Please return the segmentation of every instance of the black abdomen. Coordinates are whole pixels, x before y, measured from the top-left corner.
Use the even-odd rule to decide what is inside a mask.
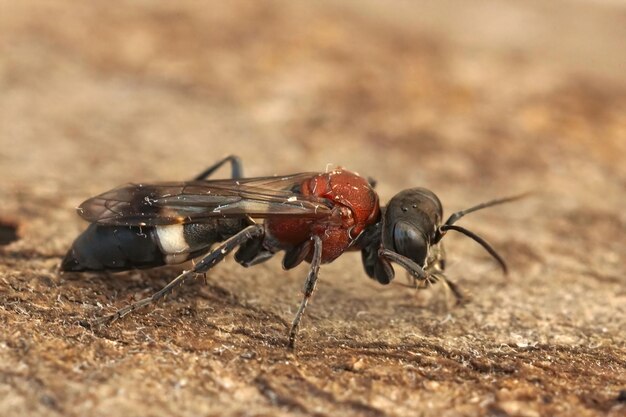
[[[179,224],[163,226],[108,226],[92,224],[75,240],[61,264],[61,271],[118,271],[158,267],[167,264],[175,264],[184,262],[209,250],[212,244],[222,241],[246,227],[247,223],[245,219],[215,219],[211,222],[198,224]]]
[[[164,265],[165,261],[156,239],[154,227],[116,226],[106,226],[91,224],[84,232],[77,237],[61,264],[61,271],[80,271],[125,270],[137,268],[149,268]]]

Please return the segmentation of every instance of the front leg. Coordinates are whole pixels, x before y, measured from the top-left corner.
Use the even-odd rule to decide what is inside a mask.
[[[322,247],[322,239],[318,236],[313,236],[312,238],[314,245],[314,251],[309,272],[306,279],[303,289],[304,296],[299,308],[293,321],[289,335],[289,348],[293,349],[295,347],[295,343],[300,322],[310,298],[315,289],[316,284],[321,263]]]
[[[446,266],[446,256],[443,242],[438,243],[438,244],[431,246],[431,254],[428,261],[428,266],[425,270],[440,281],[451,291],[455,298],[455,304],[460,304],[464,302],[464,297],[458,285],[447,278],[444,271]]]

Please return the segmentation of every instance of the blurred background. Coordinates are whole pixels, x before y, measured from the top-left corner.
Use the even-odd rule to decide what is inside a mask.
[[[622,1],[560,0],[552,2],[477,1],[471,4],[458,0],[381,2],[365,1],[278,2],[268,1],[197,2],[123,1],[113,8],[108,2],[3,1],[0,19],[0,132],[2,165],[13,173],[8,183],[25,185],[46,180],[67,192],[73,187],[99,189],[106,185],[138,177],[153,179],[189,177],[226,153],[238,153],[245,159],[248,175],[323,169],[330,162],[379,178],[383,195],[394,192],[387,184],[439,186],[440,192],[498,193],[498,187],[533,188],[550,184],[558,178],[597,190],[596,184],[624,177],[624,165],[616,162],[626,154],[624,135],[626,7]]]
[[[514,274],[507,281],[498,275],[489,258],[464,238],[450,239],[451,273],[475,299],[467,309],[456,310],[462,319],[441,324],[441,314],[425,308],[416,313],[414,295],[367,281],[354,253],[325,268],[312,319],[305,323],[312,338],[343,333],[341,325],[360,336],[394,342],[409,334],[433,335],[435,345],[462,343],[455,338],[470,333],[488,345],[546,343],[561,346],[616,346],[623,359],[624,273],[626,226],[626,2],[618,0],[542,0],[334,1],[104,1],[0,0],[0,223],[18,228],[19,240],[4,247],[1,273],[5,282],[20,282],[28,295],[42,289],[43,300],[30,299],[32,314],[49,302],[42,275],[50,278],[59,292],[73,291],[53,272],[66,248],[85,225],[73,210],[83,199],[128,181],[186,180],[227,154],[242,156],[246,176],[325,170],[336,164],[376,179],[383,203],[404,187],[425,186],[438,193],[448,213],[491,198],[532,190],[536,197],[468,218],[466,225],[489,238],[510,263]],[[283,273],[277,260],[252,272],[224,265],[216,279],[234,272],[248,278],[225,280],[227,289],[290,320],[290,309],[297,302],[304,269]],[[607,411],[623,376],[608,380],[599,372],[576,383],[586,384],[572,404]],[[93,280],[79,297],[92,303],[95,284],[111,304],[130,294]],[[60,387],[49,392],[60,405],[73,398]],[[413,409],[408,398],[399,394],[394,404],[407,412]],[[46,373],[55,367],[44,362],[36,377],[54,384]],[[410,382],[390,382],[381,391],[412,386]],[[3,328],[17,328],[18,318],[5,316]],[[364,309],[380,312],[360,320],[355,313]],[[599,406],[585,402],[586,394],[599,396]],[[401,328],[395,335],[381,336],[380,329]],[[41,345],[64,337],[61,329]],[[276,290],[276,274],[280,274],[285,289]]]
[[[87,196],[127,181],[185,180],[228,153],[242,156],[248,176],[323,170],[336,164],[377,179],[383,202],[402,189],[419,185],[434,189],[450,211],[496,196],[530,190],[546,193],[540,211],[559,223],[559,234],[580,220],[588,231],[589,220],[626,222],[622,209],[611,215],[610,209],[625,206],[626,156],[626,4],[618,1],[557,0],[548,4],[540,1],[403,1],[286,2],[237,0],[229,2],[122,1],[112,8],[108,2],[29,1],[0,3],[0,146],[2,209],[8,215],[19,216],[20,204],[12,195],[33,194],[62,209],[55,224],[67,221],[79,231],[83,224],[64,214]],[[40,245],[56,252],[67,245],[66,239],[56,242],[42,236]],[[610,241],[602,243],[598,256],[606,256]]]

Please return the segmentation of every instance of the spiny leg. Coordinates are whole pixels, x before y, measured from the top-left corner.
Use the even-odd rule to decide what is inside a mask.
[[[241,159],[237,156],[233,155],[230,155],[212,165],[205,170],[194,178],[194,180],[204,180],[210,176],[222,166],[226,163],[230,162],[231,166],[231,178],[236,179],[242,178],[243,174],[243,171]]]
[[[310,298],[315,289],[321,262],[322,246],[322,242],[320,236],[313,236],[314,247],[314,251],[309,272],[306,279],[303,290],[304,296],[299,308],[294,318],[289,335],[289,348],[293,349],[294,348],[298,330],[301,320],[307,305]]]
[[[189,271],[185,271],[178,276],[160,290],[149,297],[138,301],[125,307],[110,315],[102,318],[95,321],[94,324],[99,325],[111,323],[121,318],[138,309],[156,302],[170,293],[176,288],[182,285],[190,275],[203,274],[225,258],[230,252],[243,243],[256,237],[263,235],[264,231],[263,226],[255,224],[247,227],[222,243],[207,255]]]

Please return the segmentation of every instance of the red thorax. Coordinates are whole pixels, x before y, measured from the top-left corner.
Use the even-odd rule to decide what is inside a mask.
[[[291,218],[281,219],[267,219],[266,224],[266,230],[284,249],[302,244],[315,235],[319,236],[322,241],[322,263],[331,262],[349,248],[366,227],[376,222],[380,215],[378,196],[366,179],[352,172],[339,168],[330,172],[318,174],[304,181],[301,185],[301,193],[305,196],[315,196],[327,200],[332,208],[332,216],[320,220]],[[311,249],[308,259],[313,255]]]

